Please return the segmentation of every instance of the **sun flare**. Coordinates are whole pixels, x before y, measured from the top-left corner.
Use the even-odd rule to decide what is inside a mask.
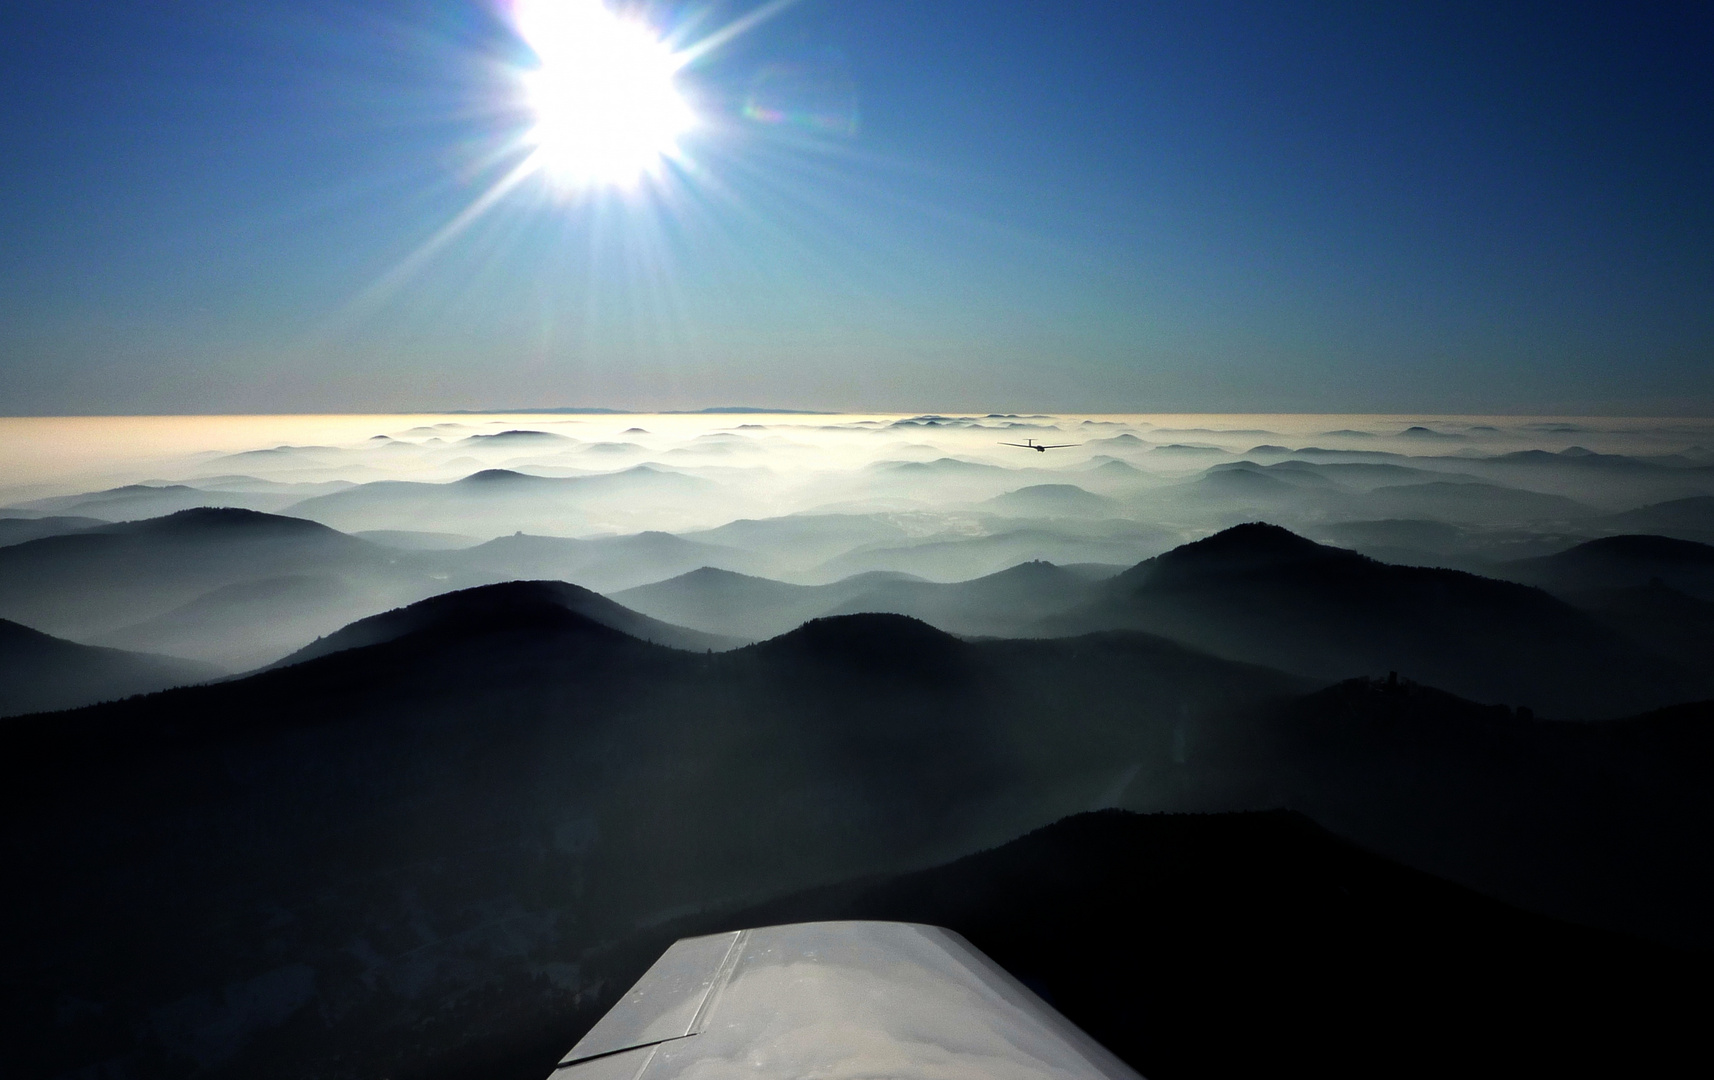
[[[520,0],[515,10],[518,29],[541,63],[522,78],[535,123],[528,134],[539,167],[558,182],[579,186],[601,185],[630,186],[678,153],[678,141],[693,125],[696,117],[675,84],[682,61],[648,26],[616,15],[599,0]]]

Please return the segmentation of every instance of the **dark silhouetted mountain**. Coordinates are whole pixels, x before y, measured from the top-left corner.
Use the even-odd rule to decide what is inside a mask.
[[[1443,432],[1420,425],[1414,425],[1399,432],[1399,437],[1430,440],[1467,441],[1467,436],[1457,433]]]
[[[1714,865],[1704,856],[1714,838],[1714,794],[1702,778],[1714,755],[1714,701],[1683,705],[1628,719],[1588,722],[1548,721],[1521,709],[1475,703],[1405,680],[1349,680],[1227,729],[1201,728],[1189,740],[1180,806],[1198,805],[1192,789],[1209,783],[1206,805],[1290,806],[1372,850],[1533,910],[1705,950],[1714,946],[1706,913],[1714,903]]]
[[[0,618],[0,717],[73,708],[215,679],[227,673],[212,666],[157,655],[81,645],[48,635]]]
[[[514,619],[543,617],[551,624],[557,617],[552,613],[565,611],[642,641],[671,648],[694,651],[725,650],[741,643],[734,637],[678,627],[636,612],[590,590],[559,581],[516,581],[455,591],[357,621],[279,661],[278,668],[334,653],[388,642],[419,633],[446,633],[458,628],[478,628]]]
[[[1552,555],[1497,565],[1491,572],[1494,576],[1535,585],[1564,596],[1586,591],[1641,586],[1656,579],[1681,592],[1707,600],[1714,600],[1714,546],[1659,536],[1623,535],[1592,540]]]
[[[671,623],[712,631],[719,626],[756,640],[781,634],[815,617],[861,613],[905,614],[950,633],[993,636],[1020,636],[1037,619],[1069,610],[1089,599],[1094,582],[1109,576],[1106,570],[1061,568],[1045,562],[1030,562],[970,581],[943,584],[894,573],[871,572],[816,586],[794,585],[707,568],[665,581],[614,594],[616,601]]]
[[[1600,624],[1586,614],[1536,589],[1450,570],[1386,565],[1349,551],[1319,545],[1276,526],[1249,523],[1144,562],[1107,583],[1103,596],[1083,610],[1042,622],[1043,632],[1073,632],[1106,627],[1128,627],[1155,632],[1222,655],[1329,680],[1393,669],[1476,700],[1528,704],[1549,715],[1575,717],[1619,715],[1696,696],[1701,688],[1692,674]]]
[[[433,561],[458,575],[503,579],[553,578],[575,581],[599,591],[618,591],[708,565],[738,570],[749,569],[759,560],[740,548],[686,539],[670,533],[653,531],[621,536],[578,539],[521,534],[500,538]]]
[[[1110,811],[1069,818],[998,848],[913,874],[843,883],[732,911],[698,914],[652,930],[585,962],[602,989],[573,1005],[570,1018],[537,1004],[532,1017],[484,1049],[495,1057],[489,1077],[542,1075],[675,938],[731,929],[821,920],[878,919],[941,925],[961,934],[1144,1075],[1153,1078],[1309,1075],[1334,1077],[1441,1076],[1472,1071],[1487,1075],[1604,1076],[1675,1073],[1680,1061],[1700,1056],[1702,1015],[1710,1004],[1710,957],[1571,925],[1515,908],[1354,848],[1296,814],[1141,815]]]
[[[1103,516],[1113,513],[1118,505],[1113,500],[1089,492],[1073,484],[1044,484],[1021,488],[986,500],[982,505],[1000,513],[1019,516],[1040,517],[1070,516],[1087,517]]]
[[[1566,594],[1567,600],[1625,635],[1699,674],[1708,685],[1714,685],[1714,602],[1686,595],[1657,578],[1643,585],[1585,590]]]
[[[57,633],[82,638],[110,632],[171,611],[226,585],[265,578],[310,575],[347,574],[366,582],[404,587],[420,576],[393,562],[398,555],[309,521],[243,510],[197,508],[150,520],[106,525],[0,548],[0,615]]]
[[[766,644],[710,656],[650,646],[567,609],[535,585],[447,597],[403,636],[235,680],[9,726],[0,830],[9,862],[8,964],[0,969],[0,1001],[29,1040],[11,1043],[7,1056],[23,1073],[52,1075],[97,1063],[138,1074],[227,1076],[396,1075],[441,1067],[484,1034],[462,1018],[521,987],[554,993],[587,991],[575,959],[686,909],[947,860],[1112,798],[1123,786],[1172,767],[1173,725],[1236,715],[1291,692],[1295,681],[1138,634],[1111,634],[1070,641],[965,642],[893,615],[821,620]],[[101,1001],[101,1010],[63,1011],[64,1001]]]
[[[48,516],[44,517],[0,517],[0,548],[45,537],[61,535],[92,527],[108,524],[107,520],[85,517]]]

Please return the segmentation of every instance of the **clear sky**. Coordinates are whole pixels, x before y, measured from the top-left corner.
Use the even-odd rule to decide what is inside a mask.
[[[46,0],[0,4],[0,413],[309,412],[548,406],[679,408],[737,404],[826,409],[1714,413],[1714,5],[1694,4],[1073,3],[1068,0],[801,0],[697,56],[676,80],[695,117],[674,161],[631,188],[514,175],[535,122],[519,81],[540,63],[502,0]],[[757,2],[631,7],[678,48],[700,42],[760,6]]]

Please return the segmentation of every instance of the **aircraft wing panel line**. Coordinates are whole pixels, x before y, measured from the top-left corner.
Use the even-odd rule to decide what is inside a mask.
[[[694,1034],[702,1031],[709,1015],[714,1009],[742,958],[744,948],[751,934],[751,930],[740,930],[736,935],[709,990],[693,1020],[689,1034]]]
[[[676,941],[645,973],[618,1004],[609,1011],[559,1063],[565,1065],[693,1034],[719,979],[730,977],[730,968],[742,931]]]
[[[712,972],[705,969],[717,947],[713,938],[687,939],[674,945],[574,1049],[551,1080],[704,1080],[742,1075],[747,1080],[851,1080],[881,1076],[894,1080],[1142,1080],[1136,1073],[960,936],[935,926],[853,921],[765,927],[718,936],[726,948]],[[588,1044],[606,1044],[613,1033],[661,1030],[655,1020],[663,1002],[648,986],[682,986],[692,966],[701,995],[685,1034],[595,1057]],[[617,1015],[638,1009],[654,1010],[628,1019]],[[675,1026],[686,1022],[675,1008]]]

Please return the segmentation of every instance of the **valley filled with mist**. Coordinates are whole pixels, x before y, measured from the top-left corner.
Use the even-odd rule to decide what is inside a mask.
[[[1714,421],[1597,418],[1350,416],[839,415],[718,410],[657,416],[594,412],[433,416],[0,419],[0,715],[6,737],[4,843],[14,882],[3,985],[21,1076],[540,1077],[674,936],[797,918],[909,918],[958,928],[1149,1077],[1251,1075],[1261,1067],[1373,1076],[1376,1056],[1435,1041],[1415,1065],[1454,1068],[1501,1034],[1571,1076],[1672,1060],[1705,1003],[1711,963],[1714,873]],[[1196,1051],[1226,1024],[1267,1032],[1271,1054]],[[1191,1010],[1217,968],[1231,985],[1279,987]],[[1317,1035],[1348,1022],[1370,1033],[1330,1059]],[[1489,996],[1457,1002],[1425,989],[1461,979]],[[1163,989],[1113,994],[1145,964]]]

